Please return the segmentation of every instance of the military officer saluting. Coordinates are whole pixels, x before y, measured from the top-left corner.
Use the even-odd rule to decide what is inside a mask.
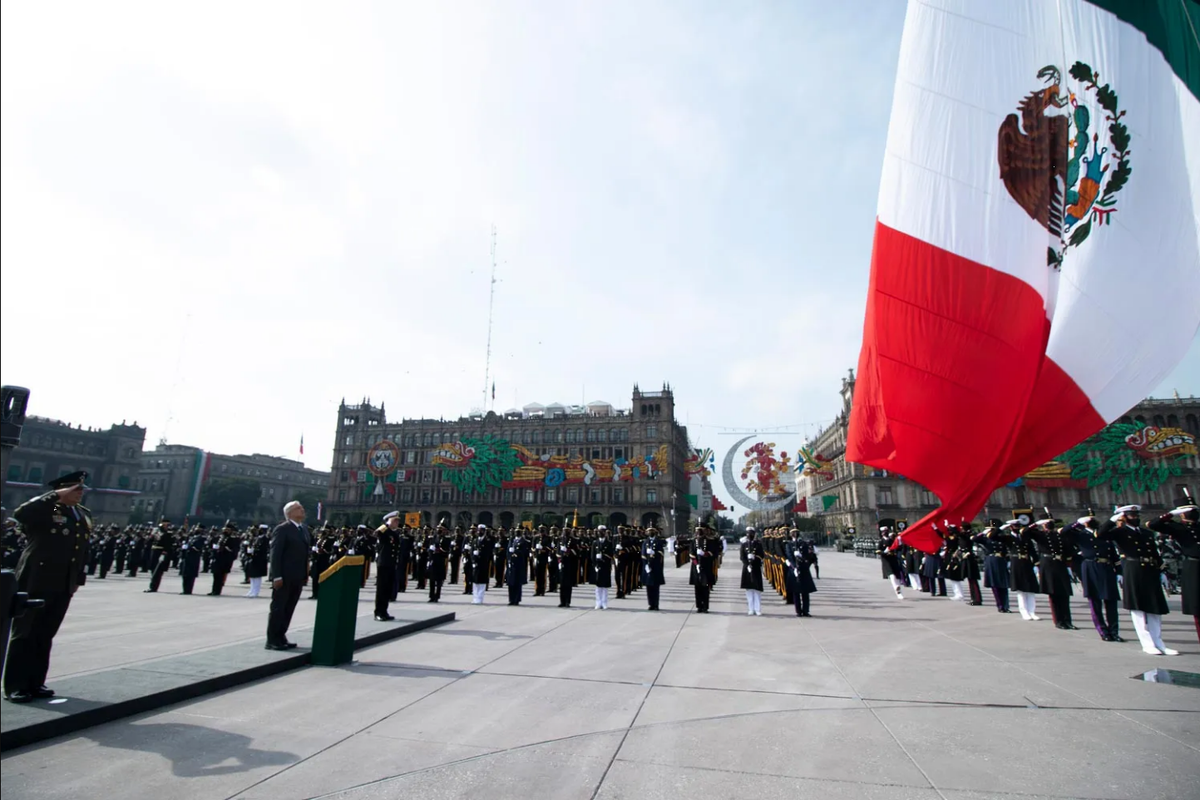
[[[29,609],[21,616],[14,619],[4,679],[6,699],[17,704],[52,697],[55,693],[45,685],[53,639],[65,616],[74,592],[84,583],[92,523],[90,512],[81,504],[88,472],[79,471],[53,480],[49,484],[53,491],[28,501],[16,509],[13,516],[21,525],[27,540],[17,567],[18,590],[44,602],[42,607]]]

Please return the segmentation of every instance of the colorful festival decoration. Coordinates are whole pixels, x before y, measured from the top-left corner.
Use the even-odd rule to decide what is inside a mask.
[[[786,452],[781,452],[778,461],[774,456],[775,444],[759,442],[744,451],[743,455],[749,457],[742,470],[741,477],[744,482],[753,473],[753,477],[746,483],[746,488],[768,497],[776,496],[788,493],[779,476],[789,472],[790,458]]]
[[[743,445],[755,437],[747,436],[736,442],[730,449],[723,460],[722,473],[723,482],[735,505],[743,507],[748,511],[768,511],[793,506],[796,497],[794,487],[783,486],[781,476],[789,470],[790,462],[785,452],[778,461],[773,456],[774,443],[764,445],[758,444],[744,451],[743,456],[753,456],[743,471],[743,481],[754,471],[756,476],[745,488],[762,493],[762,499],[753,499],[734,478],[733,465],[734,458]],[[775,491],[774,496],[758,487],[766,487]]]
[[[801,474],[810,477],[818,477],[831,481],[834,477],[831,460],[819,454],[814,454],[809,448],[799,447],[797,466],[803,468]]]
[[[535,453],[522,446],[489,435],[445,444],[434,450],[431,463],[442,467],[448,480],[464,494],[482,494],[490,489],[553,488],[562,485],[591,485],[604,482],[626,482],[668,474],[669,469],[668,448],[664,444],[649,458],[586,459],[580,456],[564,456]]]
[[[705,448],[702,450],[696,450],[692,452],[684,462],[684,473],[688,476],[698,475],[702,477],[709,477],[715,469],[715,460],[712,448]]]
[[[1187,457],[1198,455],[1196,437],[1178,428],[1154,426],[1137,422],[1112,424],[1069,451],[1062,459],[1074,479],[1084,482],[1090,488],[1106,484],[1118,495],[1127,491],[1139,492],[1154,491],[1171,477],[1179,475]]]

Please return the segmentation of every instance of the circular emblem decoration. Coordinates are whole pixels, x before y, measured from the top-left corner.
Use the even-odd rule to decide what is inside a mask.
[[[399,451],[396,445],[391,440],[382,440],[373,446],[368,452],[367,463],[368,470],[377,477],[383,477],[391,473],[399,462]]]
[[[1022,526],[1028,526],[1032,523],[1032,519],[1030,514],[1025,512],[1021,512],[1016,515],[1015,518]]]
[[[1100,85],[1100,74],[1079,60],[1067,72],[1076,85],[1065,88],[1061,70],[1055,65],[1044,66],[1036,75],[1046,86],[1027,95],[1018,106],[1019,114],[1008,114],[998,130],[998,157],[1000,177],[1011,197],[1027,214],[1059,239],[1059,246],[1048,248],[1048,266],[1060,270],[1066,251],[1083,243],[1095,227],[1111,224],[1111,217],[1117,210],[1117,195],[1130,179],[1130,132],[1122,120],[1126,112],[1119,107],[1118,95],[1109,84]]]
[[[544,482],[547,487],[555,487],[563,483],[565,479],[565,473],[563,469],[555,467],[548,470]]]

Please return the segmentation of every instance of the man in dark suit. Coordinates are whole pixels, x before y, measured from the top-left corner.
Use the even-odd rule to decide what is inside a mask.
[[[272,533],[270,547],[269,576],[272,582],[272,594],[267,633],[266,650],[287,650],[297,646],[285,638],[297,603],[302,593],[308,577],[308,560],[311,546],[309,534],[305,525],[306,511],[298,501],[291,501],[284,506],[285,522],[275,528]]]
[[[54,692],[45,685],[53,639],[63,620],[76,589],[84,583],[92,521],[90,511],[81,505],[88,473],[82,471],[60,477],[48,483],[53,491],[28,501],[16,509],[13,516],[21,525],[26,537],[26,544],[17,567],[18,590],[44,602],[43,607],[30,609],[14,620],[4,676],[5,698],[15,704],[53,697]]]

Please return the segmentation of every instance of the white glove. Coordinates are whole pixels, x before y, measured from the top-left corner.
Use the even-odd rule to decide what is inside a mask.
[[[513,547],[511,547],[507,549],[509,553],[515,553],[515,548]]]
[[[216,544],[212,545],[212,547],[213,550],[219,550],[220,548],[220,546]],[[316,549],[315,547],[314,550]]]
[[[473,551],[473,555],[478,556],[480,551],[477,549]]]
[[[563,553],[567,552],[567,548],[566,546],[562,546],[560,549]]]
[[[601,554],[597,554],[596,556],[596,560],[599,561],[603,560],[603,555]]]

